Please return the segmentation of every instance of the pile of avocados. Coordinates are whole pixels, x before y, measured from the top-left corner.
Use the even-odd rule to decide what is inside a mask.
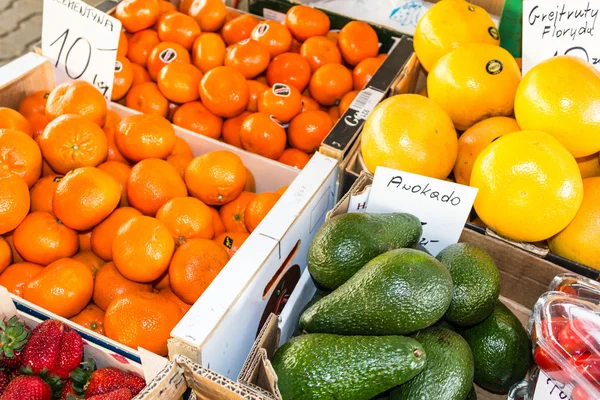
[[[467,243],[460,243],[446,247],[436,258],[416,248],[422,233],[421,223],[415,216],[403,213],[380,214],[352,213],[338,216],[327,221],[317,233],[309,249],[308,269],[315,282],[322,288],[300,316],[299,334],[279,348],[271,361],[278,378],[278,388],[284,400],[384,400],[476,400],[473,382],[493,393],[506,394],[513,384],[523,379],[530,365],[531,351],[528,335],[517,317],[499,301],[500,279],[497,267],[485,250]]]

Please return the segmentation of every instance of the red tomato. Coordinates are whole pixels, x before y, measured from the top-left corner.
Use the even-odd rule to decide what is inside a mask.
[[[561,368],[547,352],[539,346],[534,349],[534,359],[536,363],[543,371],[548,372],[546,373],[561,370]]]
[[[592,382],[599,381],[600,379],[600,356],[593,354],[587,351],[578,356],[574,356],[569,362],[575,366],[578,372]]]
[[[571,395],[572,399],[573,400],[594,400],[592,396],[593,395],[588,394],[581,386],[576,386],[573,390]]]
[[[590,335],[586,334],[587,331],[583,322],[579,320],[572,320],[569,324],[565,325],[558,335],[557,340],[559,344],[569,355],[574,356],[579,355],[588,350],[588,347],[586,341],[590,339]]]
[[[569,286],[565,285],[558,288],[558,291],[562,291],[561,292],[576,296],[577,294],[576,290],[571,286]]]

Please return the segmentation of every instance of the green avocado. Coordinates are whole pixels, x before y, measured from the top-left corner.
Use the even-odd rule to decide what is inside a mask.
[[[459,334],[442,327],[432,327],[419,332],[411,336],[423,346],[427,355],[427,364],[424,371],[406,383],[392,390],[390,400],[464,400],[472,388],[474,371],[473,356],[468,344]]]
[[[331,333],[353,335],[401,335],[415,332],[430,326],[439,320],[447,310],[452,297],[452,282],[450,274],[444,265],[428,254],[412,249],[396,249],[378,256],[372,260],[339,288],[304,311],[300,318],[300,328],[310,333]]]
[[[473,353],[475,369],[474,381],[483,388],[494,393],[506,394],[514,383],[521,381],[525,376],[530,366],[531,354],[530,341],[524,327],[515,315],[502,303],[498,300],[492,314],[481,323],[473,327],[457,332],[462,335],[470,346]]]
[[[400,336],[343,336],[328,334],[307,334],[292,339],[276,351],[271,362],[278,378],[278,388],[284,400],[368,400],[389,389],[410,380],[424,369],[426,364],[426,354],[421,345],[414,339]]]
[[[418,242],[422,233],[422,227],[418,218],[410,214],[402,213],[375,214],[363,213],[349,213],[332,218],[323,225],[315,235],[308,251],[307,264],[310,273],[317,283],[330,290],[335,289],[345,282],[374,257],[393,249],[414,247]]]
[[[474,325],[486,319],[493,311],[500,292],[500,277],[498,269],[490,255],[483,249],[469,243],[457,243],[449,246],[440,252],[436,258],[450,270],[454,286],[453,298],[444,318],[455,325],[465,327]]]

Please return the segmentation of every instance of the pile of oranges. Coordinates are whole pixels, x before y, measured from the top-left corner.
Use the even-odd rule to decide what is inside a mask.
[[[385,54],[378,55],[378,38],[376,32],[366,23],[355,21],[349,23],[339,32],[329,32],[330,22],[326,14],[310,7],[299,5],[288,10],[284,24],[273,21],[261,21],[249,14],[240,14],[227,9],[222,0],[183,0],[177,9],[171,2],[159,0],[123,0],[116,8],[115,14],[126,31],[121,33],[112,99],[128,107],[144,113],[165,117],[177,125],[195,132],[298,168],[303,168],[342,114],[383,62]]]
[[[133,348],[140,346],[162,355],[167,355],[167,341],[173,328],[208,286],[281,196],[284,187],[277,193],[254,193],[254,180],[238,155],[228,151],[215,151],[195,157],[189,145],[176,134],[168,119],[152,114],[137,114],[122,119],[107,108],[105,99],[90,83],[76,81],[63,84],[51,91],[31,94],[22,100],[18,111],[0,107],[0,284],[13,293],[39,306]],[[41,130],[37,124],[40,120],[46,125]]]

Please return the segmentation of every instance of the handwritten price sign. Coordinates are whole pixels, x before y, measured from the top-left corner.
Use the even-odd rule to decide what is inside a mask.
[[[600,68],[600,22],[598,18],[600,13],[600,0],[523,0],[523,74],[543,60],[560,55],[569,55],[581,58]]]
[[[42,54],[51,61],[57,69],[56,78],[59,83],[70,80],[84,80],[94,84],[109,102],[111,97],[119,38],[121,27],[121,22],[79,0],[43,0]]]

